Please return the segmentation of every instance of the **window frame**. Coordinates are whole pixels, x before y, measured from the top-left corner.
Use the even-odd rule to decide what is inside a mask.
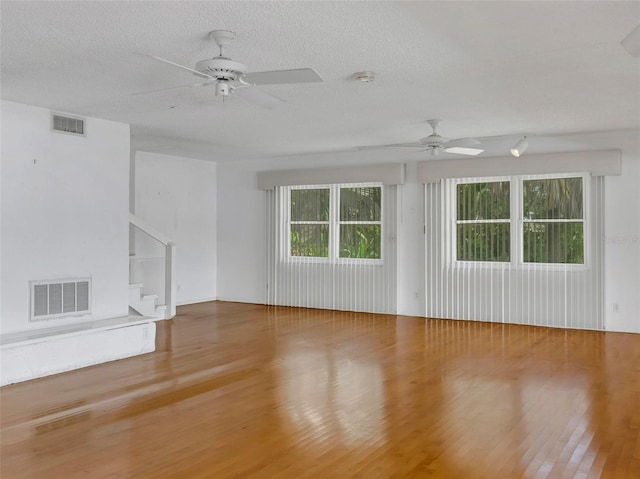
[[[286,225],[282,241],[283,261],[289,263],[313,263],[336,264],[379,265],[384,265],[385,238],[384,231],[384,203],[385,191],[382,183],[374,182],[350,183],[288,186],[286,190],[285,200],[283,204],[283,217]],[[291,221],[291,191],[303,189],[329,189],[329,241],[327,257],[309,256],[297,256],[291,255],[291,224],[327,224],[327,222],[303,221]],[[339,256],[340,238],[340,226],[344,225],[355,224],[371,225],[380,224],[380,258],[343,258]],[[359,188],[362,187],[380,187],[380,221],[340,221],[340,192],[342,188]]]
[[[330,185],[302,185],[300,186],[294,186],[287,188],[287,196],[285,204],[286,234],[285,254],[288,261],[321,262],[327,262],[331,256],[332,237],[331,212],[332,207],[331,200],[331,190]],[[307,224],[328,225],[328,256],[297,256],[291,255],[291,226],[294,224]],[[291,192],[294,190],[329,190],[329,219],[326,221],[295,221],[291,219],[291,205],[292,197]]]
[[[452,185],[451,192],[452,196],[451,200],[453,221],[452,234],[453,243],[451,248],[453,253],[452,258],[455,263],[467,265],[488,265],[494,267],[503,267],[512,263],[516,245],[513,236],[513,212],[514,210],[512,177],[506,177],[481,178],[472,178],[467,181],[455,180]],[[510,242],[509,243],[510,253],[510,261],[480,261],[458,260],[457,249],[457,224],[509,224]],[[491,183],[498,183],[501,182],[509,182],[509,202],[510,216],[508,219],[491,220],[457,220],[457,185],[462,184]]]
[[[460,178],[452,179],[449,194],[450,237],[448,242],[451,253],[449,262],[456,267],[492,269],[496,268],[534,270],[538,269],[553,270],[579,270],[590,269],[590,246],[591,242],[590,233],[590,174],[581,172],[573,173],[533,175],[521,175],[488,177]],[[583,263],[578,264],[570,263],[546,263],[524,262],[524,224],[523,203],[524,181],[542,179],[562,179],[565,178],[582,178],[582,219],[554,220],[541,220],[536,222],[557,222],[562,223],[581,222],[583,226]],[[499,182],[509,180],[510,208],[510,217],[508,222],[510,230],[510,261],[506,262],[496,261],[474,261],[457,259],[457,185],[463,184]],[[504,222],[493,220],[485,220],[478,223]]]

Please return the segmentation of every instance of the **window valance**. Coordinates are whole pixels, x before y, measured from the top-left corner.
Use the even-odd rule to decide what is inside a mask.
[[[500,157],[474,158],[423,161],[418,164],[418,178],[420,183],[433,183],[445,178],[461,178],[553,174],[582,172],[589,173],[593,176],[621,176],[621,150],[600,150],[594,151],[524,155],[518,159],[510,156]]]
[[[390,185],[405,184],[405,163],[394,163],[392,164],[384,164],[362,165],[346,167],[266,171],[258,173],[257,180],[258,188],[262,190],[269,190],[277,186],[285,186],[327,184],[358,183],[375,182]]]

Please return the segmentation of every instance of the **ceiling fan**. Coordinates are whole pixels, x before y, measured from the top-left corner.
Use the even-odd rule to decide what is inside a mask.
[[[323,82],[322,78],[313,68],[306,68],[257,72],[249,72],[247,66],[232,60],[224,55],[224,50],[236,36],[234,32],[223,30],[216,30],[209,33],[209,37],[219,46],[219,55],[210,59],[205,59],[197,62],[194,69],[154,55],[140,54],[192,73],[205,81],[195,84],[183,85],[135,93],[143,94],[178,88],[205,86],[214,86],[216,96],[220,96],[225,100],[229,95],[234,94],[266,108],[271,108],[285,101],[255,87],[257,85],[264,85]]]
[[[428,151],[434,156],[439,154],[443,151],[449,153],[476,156],[485,150],[477,147],[481,142],[473,138],[448,139],[440,135],[438,129],[442,120],[436,119],[431,120],[426,120],[433,130],[430,135],[421,139],[417,142],[392,144],[360,147],[360,150],[386,148],[418,148],[422,151]]]

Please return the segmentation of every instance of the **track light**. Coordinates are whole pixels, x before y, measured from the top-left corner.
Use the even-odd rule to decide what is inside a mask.
[[[520,140],[512,147],[510,151],[513,156],[516,157],[520,157],[528,147],[528,143],[526,139],[526,136],[525,136]]]

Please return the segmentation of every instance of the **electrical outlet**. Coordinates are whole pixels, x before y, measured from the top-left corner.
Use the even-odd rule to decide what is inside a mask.
[[[619,304],[617,303],[613,303],[612,307],[612,311],[615,313],[619,312]]]

